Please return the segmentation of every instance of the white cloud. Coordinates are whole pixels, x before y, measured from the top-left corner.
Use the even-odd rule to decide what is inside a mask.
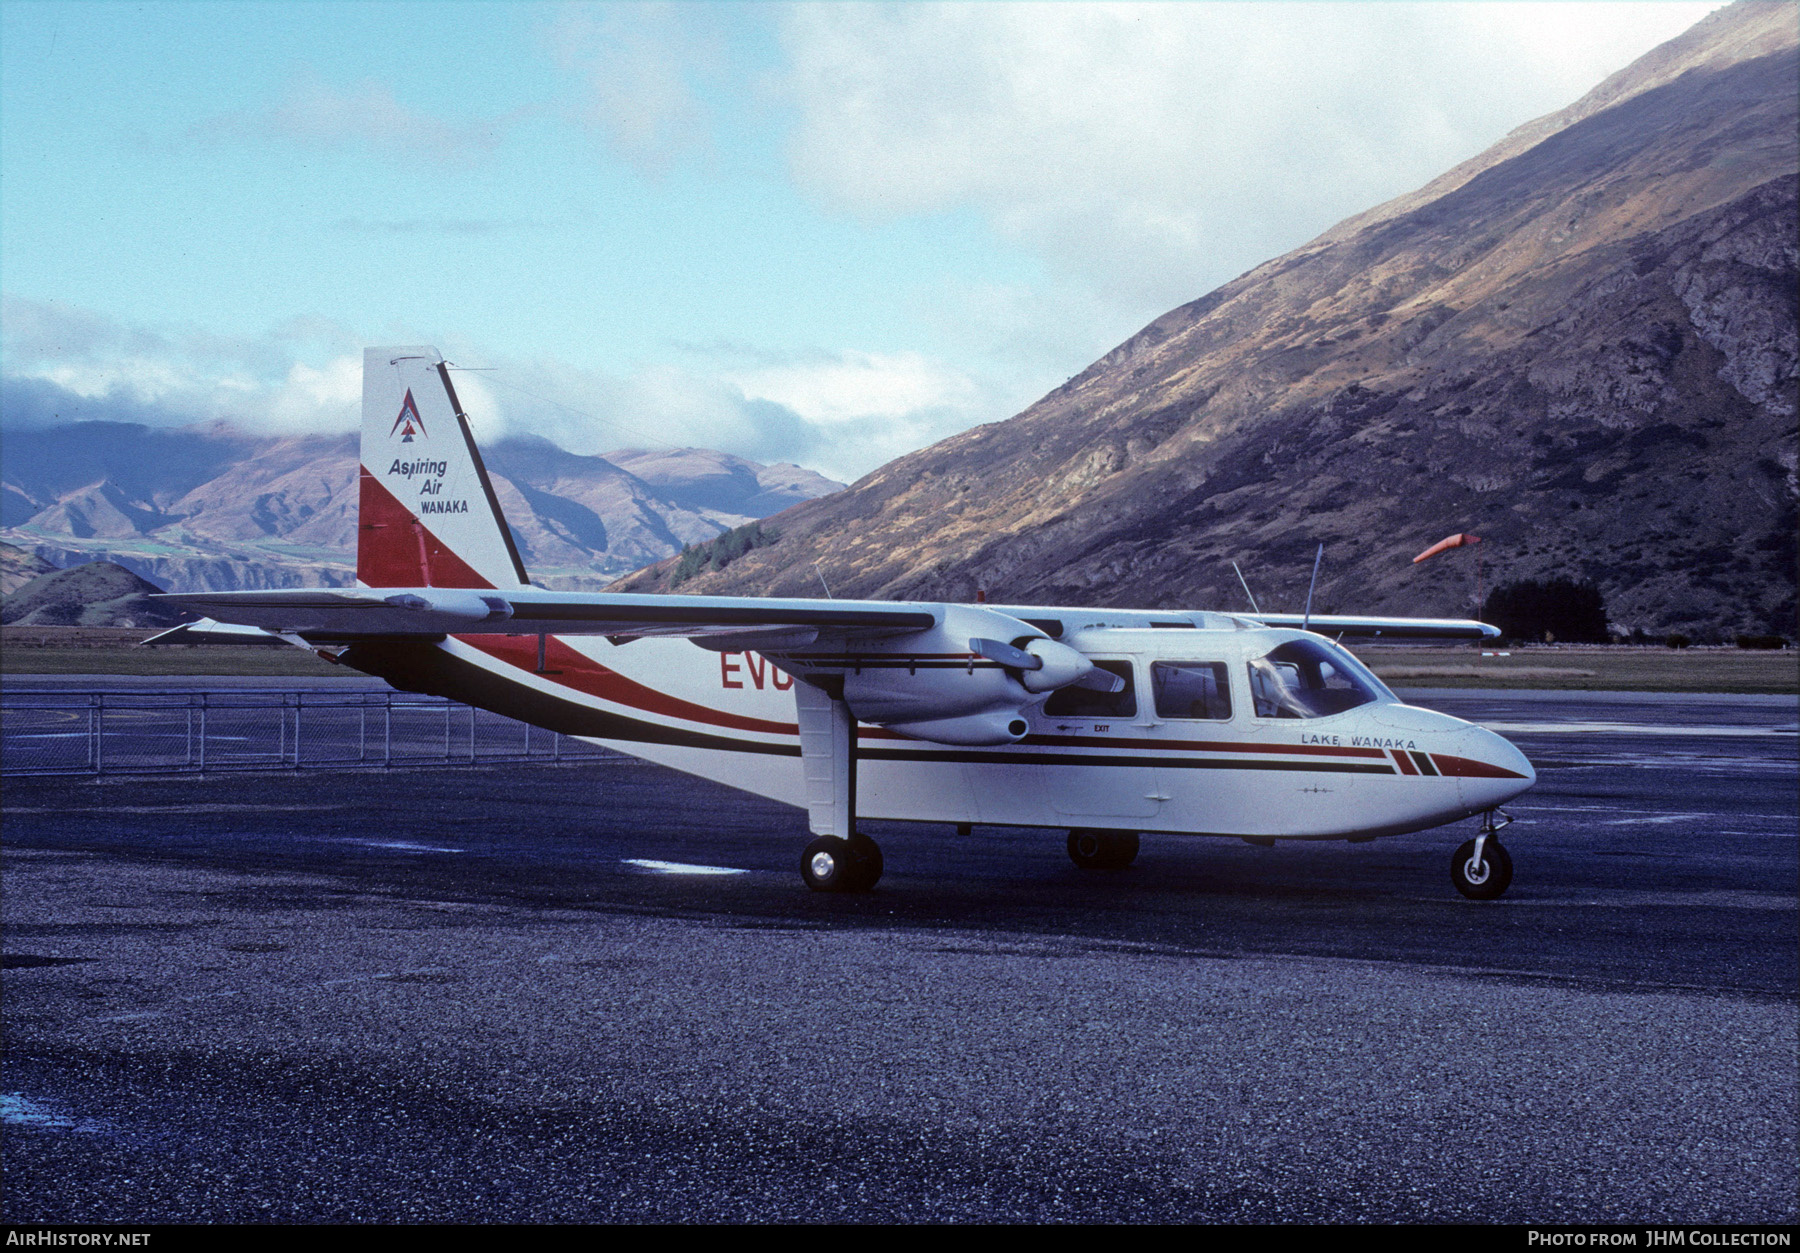
[[[457,393],[478,438],[490,444],[511,436],[542,436],[575,453],[598,454],[629,447],[686,446],[713,448],[761,461],[795,461],[835,478],[854,479],[904,452],[1010,411],[1009,400],[970,375],[917,353],[815,352],[787,357],[761,352],[748,361],[739,346],[698,354],[690,367],[653,363],[623,375],[551,359],[507,360],[461,338],[395,325],[367,335],[320,318],[296,318],[262,337],[224,337],[194,330],[136,327],[73,306],[8,297],[1,317],[8,381],[55,385],[15,389],[10,424],[105,418],[170,426],[223,419],[249,432],[287,435],[355,431],[360,421],[362,346],[367,343],[437,343],[454,364]]]
[[[129,325],[98,313],[60,303],[8,297],[0,305],[0,324],[8,377],[50,382],[68,398],[85,402],[73,416],[172,425],[225,419],[249,431],[274,434],[326,433],[355,429],[360,409],[360,350],[348,350],[345,330],[321,319],[295,320],[266,338],[222,336],[194,328],[155,329]]]
[[[1649,48],[1688,27],[1714,4],[1274,4],[1050,4],[801,5],[783,11],[787,96],[798,111],[790,162],[800,184],[835,204],[875,219],[976,206],[1011,240],[1027,246],[1102,297],[1151,316],[1302,242],[1342,218],[1421,185],[1530,118],[1563,106]]]
[[[682,6],[663,3],[570,5],[559,9],[544,34],[560,67],[582,77],[582,95],[574,114],[580,122],[599,131],[617,154],[642,169],[663,170],[676,155],[705,141],[706,112],[695,89],[695,79],[717,69],[724,59],[721,47],[704,22],[692,21]]]
[[[811,421],[827,425],[851,421],[873,414],[899,414],[941,406],[970,407],[978,397],[971,378],[931,362],[919,353],[884,354],[847,352],[834,356],[752,370],[731,378],[748,396],[785,405]]]
[[[360,424],[362,396],[362,358],[358,355],[337,357],[318,369],[299,362],[293,364],[284,383],[270,395],[263,395],[267,423],[272,429],[297,431],[354,429]]]
[[[917,354],[820,353],[744,368],[738,363],[705,363],[687,368],[657,363],[624,376],[543,360],[499,364],[493,373],[480,375],[499,411],[490,431],[543,436],[571,451],[595,455],[618,449],[664,446],[706,446],[764,462],[792,461],[849,482],[897,456],[972,425],[1011,412],[974,378]],[[465,407],[477,418],[476,405],[465,397]]]
[[[270,108],[222,115],[199,127],[198,133],[206,137],[258,141],[276,139],[318,148],[361,147],[377,154],[422,156],[448,164],[465,164],[491,153],[523,114],[519,111],[496,118],[447,120],[405,106],[387,85],[369,79],[343,88],[310,74],[290,82],[280,100]]]

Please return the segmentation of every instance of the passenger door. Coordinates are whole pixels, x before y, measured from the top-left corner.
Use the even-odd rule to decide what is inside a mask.
[[[1137,667],[1130,658],[1094,658],[1096,667],[1124,679],[1126,686],[1118,694],[1071,686],[1057,690],[1047,699],[1032,730],[1075,745],[1054,750],[1041,769],[1041,781],[1049,804],[1058,818],[1071,824],[1134,830],[1137,820],[1155,816],[1160,810],[1160,791],[1151,753],[1145,752],[1147,714]]]

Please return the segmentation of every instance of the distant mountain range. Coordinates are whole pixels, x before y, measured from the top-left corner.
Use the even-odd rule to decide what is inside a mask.
[[[1327,545],[1315,610],[1426,614],[1469,613],[1479,556],[1485,583],[1563,577],[1595,581],[1616,624],[1648,630],[1795,632],[1800,81],[1795,4],[1739,0],[1615,75],[1569,109],[1531,123],[1419,191],[1369,211],[1159,319],[1015,418],[966,432],[890,463],[849,490],[800,505],[782,517],[780,540],[683,583],[681,591],[812,595],[821,570],[838,595],[1114,605],[1248,608],[1231,563],[1241,562],[1264,609],[1300,610],[1318,543]],[[1475,532],[1487,542],[1413,566],[1411,557],[1451,532]],[[619,583],[625,591],[668,588],[673,561]]]
[[[0,538],[58,566],[110,560],[169,590],[345,585],[354,581],[357,436],[258,437],[224,424],[162,429],[127,423],[86,422],[6,433],[0,469]],[[797,503],[839,490],[842,485],[795,465],[765,465],[710,450],[624,451],[601,456],[574,455],[543,439],[523,437],[483,449],[497,493],[534,582],[568,590],[595,590],[619,575]]]

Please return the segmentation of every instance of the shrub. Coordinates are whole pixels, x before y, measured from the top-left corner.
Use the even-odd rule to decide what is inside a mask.
[[[1666,646],[1672,649],[1684,649],[1690,646],[1691,642],[1690,638],[1685,634],[1677,632],[1669,635],[1666,639]]]
[[[1775,650],[1784,649],[1788,646],[1786,639],[1779,635],[1739,635],[1736,639],[1737,648],[1756,650]]]
[[[670,587],[677,586],[706,570],[721,570],[750,550],[774,543],[779,537],[779,531],[763,528],[760,522],[753,522],[725,532],[711,540],[697,545],[685,546],[670,576]]]
[[[1603,597],[1592,583],[1555,579],[1546,581],[1521,581],[1495,588],[1483,606],[1483,620],[1499,627],[1508,638],[1529,641],[1544,640],[1547,635],[1563,642],[1604,643],[1610,640]]]

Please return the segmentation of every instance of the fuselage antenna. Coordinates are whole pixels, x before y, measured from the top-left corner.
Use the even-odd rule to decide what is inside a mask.
[[[1233,561],[1233,567],[1250,602],[1254,613],[1260,615],[1260,610],[1237,563]]]
[[[834,599],[819,563],[816,559],[813,564],[815,568],[815,573],[819,579],[824,590],[827,599]]]
[[[1302,630],[1307,630],[1310,622],[1310,612],[1315,588],[1323,551],[1323,543],[1320,542],[1315,558],[1315,563],[1309,588],[1304,612]]]

